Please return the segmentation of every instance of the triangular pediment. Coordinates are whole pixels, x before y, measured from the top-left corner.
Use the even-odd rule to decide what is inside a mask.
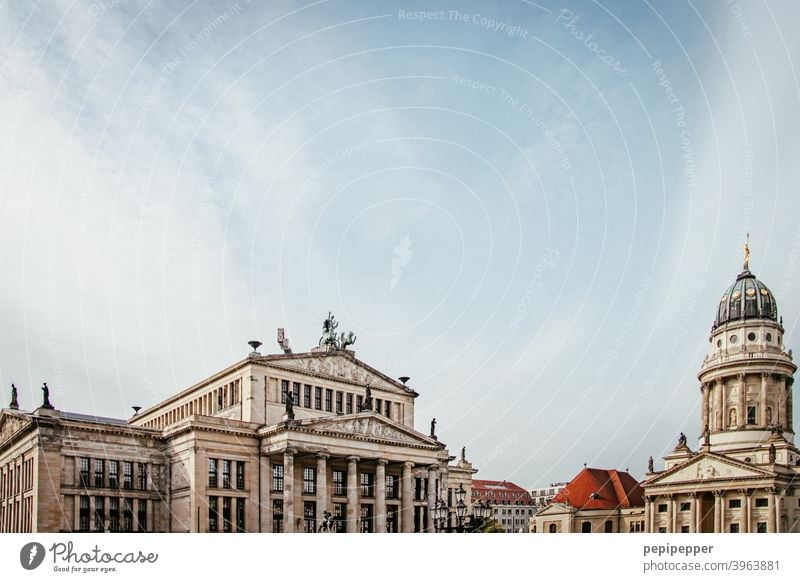
[[[319,376],[353,382],[397,393],[409,394],[411,391],[398,382],[359,360],[349,352],[341,350],[327,352],[313,352],[275,357],[270,357],[268,361],[270,365],[293,369]]]
[[[0,415],[0,444],[6,441],[12,436],[24,428],[31,423],[31,421],[14,413],[4,410]]]
[[[376,414],[368,412],[333,418],[322,418],[303,422],[303,427],[314,432],[339,434],[349,437],[359,437],[384,441],[390,441],[397,444],[408,445],[440,446],[437,440]]]
[[[683,463],[647,481],[645,486],[662,485],[695,481],[703,481],[757,478],[767,478],[775,475],[771,472],[725,456],[702,453]]]

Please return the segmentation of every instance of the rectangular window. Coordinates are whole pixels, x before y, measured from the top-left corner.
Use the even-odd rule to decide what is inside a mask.
[[[370,504],[362,504],[361,507],[361,533],[371,533],[374,531],[373,526],[373,506]]]
[[[146,463],[138,463],[138,482],[139,490],[147,490],[147,467]]]
[[[236,498],[236,531],[240,533],[245,532],[245,498]]]
[[[79,483],[81,487],[90,487],[89,478],[89,468],[90,462],[88,458],[79,458]]]
[[[209,501],[208,532],[218,532],[218,497],[214,496],[210,496]]]
[[[304,501],[304,533],[315,533],[316,529],[316,501]]]
[[[667,511],[668,505],[666,504],[659,504],[657,508],[658,513],[666,513]]]
[[[689,533],[689,526],[685,525],[682,525],[680,528],[681,533]]]
[[[767,523],[765,522],[758,522],[757,524],[756,533],[767,533]]]
[[[681,502],[679,507],[681,507],[679,509],[681,512],[686,511],[690,511],[691,507],[691,503],[689,502]]]
[[[414,492],[414,499],[417,501],[421,501],[427,499],[427,479],[423,478],[417,477],[414,480],[415,491]]]
[[[659,527],[658,529],[658,533],[667,533],[666,531],[666,527]]]
[[[245,461],[236,461],[236,488],[242,491],[245,487]]]
[[[283,522],[283,500],[279,499],[274,499],[272,504],[273,518],[273,533],[281,533],[284,531]]]
[[[100,459],[95,459],[94,464],[94,487],[100,488],[104,487],[105,478],[104,471],[104,460]]]
[[[90,502],[88,496],[80,496],[79,523],[79,531],[89,531],[90,509]],[[87,468],[88,466],[88,459],[87,461]],[[88,474],[88,467],[87,472]]]
[[[231,489],[231,461],[226,459],[222,461],[222,476],[223,488],[227,489]]]
[[[281,380],[281,386],[280,401],[283,405],[284,404],[286,403],[286,399],[289,389],[289,381],[287,380]]]
[[[316,494],[316,469],[311,467],[305,467],[303,470],[303,494]]]
[[[119,462],[115,460],[111,460],[108,462],[109,478],[109,488],[119,488],[118,475]]]
[[[756,498],[755,503],[755,507],[760,508],[767,507],[769,506],[769,502],[768,498]]]
[[[337,390],[336,395],[336,413],[338,414],[342,414],[343,412],[343,392]]]
[[[128,498],[124,498],[123,501],[122,529],[122,531],[127,532],[133,532],[133,517],[132,500]]]
[[[284,489],[284,468],[282,464],[275,464],[272,469],[273,475],[272,487],[272,491],[277,492],[282,492]]]
[[[363,396],[361,395],[357,395],[356,400],[356,412],[362,412],[363,406]]]
[[[322,388],[320,387],[315,387],[315,397],[314,408],[317,410],[322,410]]]
[[[311,408],[311,396],[312,386],[308,384],[304,385],[304,399],[303,406],[307,408]]]
[[[120,520],[119,507],[119,498],[115,497],[110,498],[109,521],[109,529],[111,532],[115,532],[119,531]]]
[[[353,394],[351,393],[347,393],[346,396],[346,414],[352,414],[353,412]]]
[[[373,491],[374,475],[371,473],[367,473],[365,472],[360,474],[361,496],[364,497],[373,497]]]
[[[381,414],[382,410],[382,399],[375,399],[375,409],[374,409],[377,414]]]
[[[333,512],[332,519],[333,517],[334,528],[335,532],[340,533],[344,533],[346,530],[346,503],[333,503]]]
[[[123,489],[133,489],[133,463],[130,461],[123,461]]]
[[[392,408],[392,403],[389,401],[385,401],[384,405],[385,407],[385,416],[389,418],[391,418]]]
[[[94,531],[101,532],[105,530],[105,497],[95,497],[94,529]]]
[[[326,389],[325,394],[325,411],[329,412],[333,412],[333,389]]]
[[[737,523],[731,523],[730,526],[730,533],[739,533],[739,524]]]
[[[345,471],[333,469],[332,473],[333,487],[333,496],[342,496],[346,495],[345,490],[345,484],[344,479]]]
[[[139,499],[137,503],[138,503],[137,512],[137,532],[147,532],[147,501],[144,499]]]
[[[747,409],[747,423],[748,425],[752,425],[756,424],[756,407],[754,406],[748,406]]]
[[[301,383],[297,382],[293,382],[293,405],[300,407],[301,403]]]
[[[387,512],[386,529],[387,533],[395,533],[399,531],[398,527],[399,519],[399,507],[396,505],[388,505],[387,508]]]
[[[730,499],[728,505],[728,507],[732,509],[737,508],[741,508],[741,500],[739,499]]]
[[[217,459],[208,458],[208,486],[211,488],[215,488],[218,486]]]
[[[232,532],[232,516],[231,511],[232,507],[231,498],[229,497],[223,497],[223,531],[227,533]]]
[[[393,499],[397,498],[397,484],[398,478],[394,475],[386,475],[386,499]]]

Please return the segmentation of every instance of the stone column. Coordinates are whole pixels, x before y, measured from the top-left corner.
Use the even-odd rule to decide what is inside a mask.
[[[385,459],[378,459],[376,469],[375,511],[375,531],[378,533],[386,533],[386,514],[387,510],[386,499],[386,479],[385,468],[388,461]]]
[[[711,426],[711,422],[709,418],[709,396],[710,386],[708,383],[704,383],[701,387],[702,399],[702,406],[701,419],[700,434],[703,434],[706,426]]]
[[[651,508],[650,515],[649,532],[654,533],[658,531],[655,525],[655,513],[656,513],[658,497],[657,496],[651,499]]]
[[[95,512],[96,514],[95,496],[89,496],[89,518],[88,531],[95,531]],[[133,531],[138,531],[137,522],[138,524],[138,508],[134,507],[134,527],[137,528]]]
[[[723,399],[722,395],[723,391],[723,380],[717,380],[714,389],[714,394],[716,403],[715,418],[715,430],[724,430],[724,425],[723,420],[724,416],[723,405]]]
[[[413,520],[414,515],[413,506],[413,497],[412,474],[413,462],[408,461],[404,463],[402,474],[401,497],[402,497],[401,516],[401,531],[404,533],[411,533],[414,531]]]
[[[774,504],[774,509],[775,533],[781,533],[781,515],[782,495],[775,493],[773,494]]]
[[[73,531],[80,531],[80,495],[74,495],[74,508]],[[120,503],[120,514],[122,511],[122,500]],[[14,533],[18,531],[17,529],[13,529]]]
[[[438,466],[433,465],[428,468],[427,479],[428,479],[427,496],[427,518],[425,528],[428,533],[432,533],[435,532],[433,513],[437,497],[436,481]]]
[[[689,492],[689,508],[690,506],[689,515],[689,522],[688,526],[689,530],[689,533],[696,533],[696,514],[697,496],[695,492]]]
[[[649,497],[645,497],[645,532],[652,534],[650,524],[650,518],[652,510],[652,503]]]
[[[748,518],[748,513],[749,513],[747,501],[748,498],[746,490],[742,489],[743,490],[739,490],[741,500],[740,529],[740,533],[748,533],[749,529]]]
[[[737,377],[739,381],[738,390],[738,409],[737,418],[738,426],[746,426],[746,389],[745,374],[740,372]]]
[[[270,495],[272,488],[272,476],[270,460],[268,456],[259,456],[259,531],[263,533],[272,532],[272,505]]]
[[[752,524],[752,496],[748,494],[746,497],[746,532],[749,533],[753,531]]]
[[[666,525],[665,523],[667,533],[674,533],[673,524],[673,519],[674,515],[673,506],[674,504],[672,495],[666,495],[667,507]]]
[[[327,478],[327,459],[329,455],[320,452],[317,456],[317,484],[316,507],[316,514],[317,523],[320,523],[324,516],[325,511],[331,512]]]
[[[792,392],[793,388],[793,378],[787,376],[786,383],[786,407],[787,413],[786,428],[794,434],[793,419],[793,396]]]
[[[768,533],[774,533],[777,531],[776,526],[776,516],[777,510],[776,505],[777,497],[774,489],[769,489],[768,492],[769,505],[768,516],[767,529]]]
[[[702,533],[702,496],[695,494],[694,519],[695,525],[694,529],[695,533]]]
[[[768,382],[769,374],[765,373],[761,373],[761,381],[760,404],[759,408],[760,408],[761,425],[765,427],[769,424],[767,417],[767,410],[768,406],[767,399]]]
[[[728,407],[727,402],[728,398],[727,389],[725,382],[721,382],[720,390],[721,396],[721,402],[720,411],[722,418],[722,429],[726,431],[729,427],[729,423],[730,417],[727,409]]]
[[[677,525],[678,519],[678,501],[674,496],[671,501],[671,531],[674,533],[678,533],[679,529]]]
[[[785,401],[785,378],[781,376],[777,376],[776,396],[777,395],[775,407],[773,423],[780,425],[785,425],[785,419],[784,411]]]
[[[720,533],[724,522],[722,512],[722,497],[721,492],[715,490],[714,495],[714,533]]]
[[[293,533],[295,529],[294,492],[295,492],[294,481],[294,457],[295,451],[292,449],[287,449],[284,453],[284,489],[283,493],[284,511],[284,531],[287,533]]]
[[[347,512],[346,510],[347,520],[346,531],[349,533],[356,533],[361,530],[358,526],[360,513],[360,495],[358,479],[358,457],[352,456],[348,458],[347,481]]]

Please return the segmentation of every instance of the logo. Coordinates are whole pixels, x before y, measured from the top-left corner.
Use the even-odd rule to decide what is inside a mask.
[[[20,562],[22,567],[27,570],[33,570],[39,567],[43,561],[46,553],[43,545],[37,542],[30,542],[23,546],[20,552]]]

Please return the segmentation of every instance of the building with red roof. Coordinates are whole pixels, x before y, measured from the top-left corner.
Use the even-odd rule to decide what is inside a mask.
[[[564,487],[551,501],[546,507],[540,510],[531,518],[530,531],[541,533],[603,533],[636,532],[644,531],[644,492],[637,480],[627,472],[610,469],[585,468]]]
[[[530,520],[535,512],[536,507],[528,491],[517,484],[507,481],[483,480],[473,479],[471,501],[474,503],[480,501],[489,503],[492,508],[495,521],[506,533],[528,533]]]

